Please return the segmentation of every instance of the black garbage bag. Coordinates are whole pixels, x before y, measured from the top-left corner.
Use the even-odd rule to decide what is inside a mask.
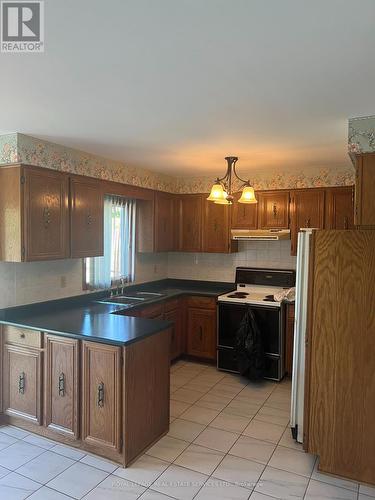
[[[243,318],[236,334],[236,339],[235,350],[237,355],[238,367],[240,374],[254,381],[261,379],[264,375],[265,360],[263,343],[261,333],[257,325],[253,311],[249,307]]]

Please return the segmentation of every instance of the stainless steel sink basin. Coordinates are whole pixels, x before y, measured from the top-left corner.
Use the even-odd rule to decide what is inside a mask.
[[[121,295],[117,295],[106,297],[97,301],[97,302],[102,303],[113,304],[136,305],[143,303],[156,298],[164,296],[164,294],[162,293],[151,292],[143,291],[133,292]]]

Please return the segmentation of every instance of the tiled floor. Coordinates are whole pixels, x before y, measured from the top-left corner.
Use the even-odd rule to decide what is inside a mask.
[[[28,498],[35,500],[89,499],[94,500],[167,500],[172,498],[182,500],[241,500],[300,499],[370,500],[375,498],[375,488],[318,473],[315,457],[304,453],[299,445],[291,439],[289,430],[290,382],[251,384],[239,377],[219,372],[215,368],[193,363],[179,362],[172,367],[171,382],[171,431],[129,468],[123,469],[111,463],[35,436],[13,427],[0,427],[0,500],[12,500]]]

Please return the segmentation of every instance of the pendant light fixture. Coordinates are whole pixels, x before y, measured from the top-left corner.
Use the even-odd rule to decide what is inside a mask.
[[[224,177],[220,178],[217,178],[213,186],[212,186],[210,194],[207,199],[208,201],[212,201],[217,204],[229,205],[232,204],[234,199],[233,192],[232,180],[237,179],[242,183],[242,191],[241,196],[238,200],[239,203],[255,204],[257,201],[255,194],[254,189],[251,185],[249,180],[245,180],[240,177],[239,176],[236,171],[236,164],[238,157],[229,156],[224,159],[227,161],[227,171]]]

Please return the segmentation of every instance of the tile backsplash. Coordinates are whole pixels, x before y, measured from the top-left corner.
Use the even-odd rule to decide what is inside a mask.
[[[168,278],[192,279],[214,281],[233,282],[235,275],[235,269],[237,266],[258,267],[264,267],[284,269],[295,269],[296,265],[296,257],[290,256],[291,244],[290,240],[285,240],[281,241],[255,241],[239,242],[239,252],[231,254],[213,254],[191,253],[168,253]]]

